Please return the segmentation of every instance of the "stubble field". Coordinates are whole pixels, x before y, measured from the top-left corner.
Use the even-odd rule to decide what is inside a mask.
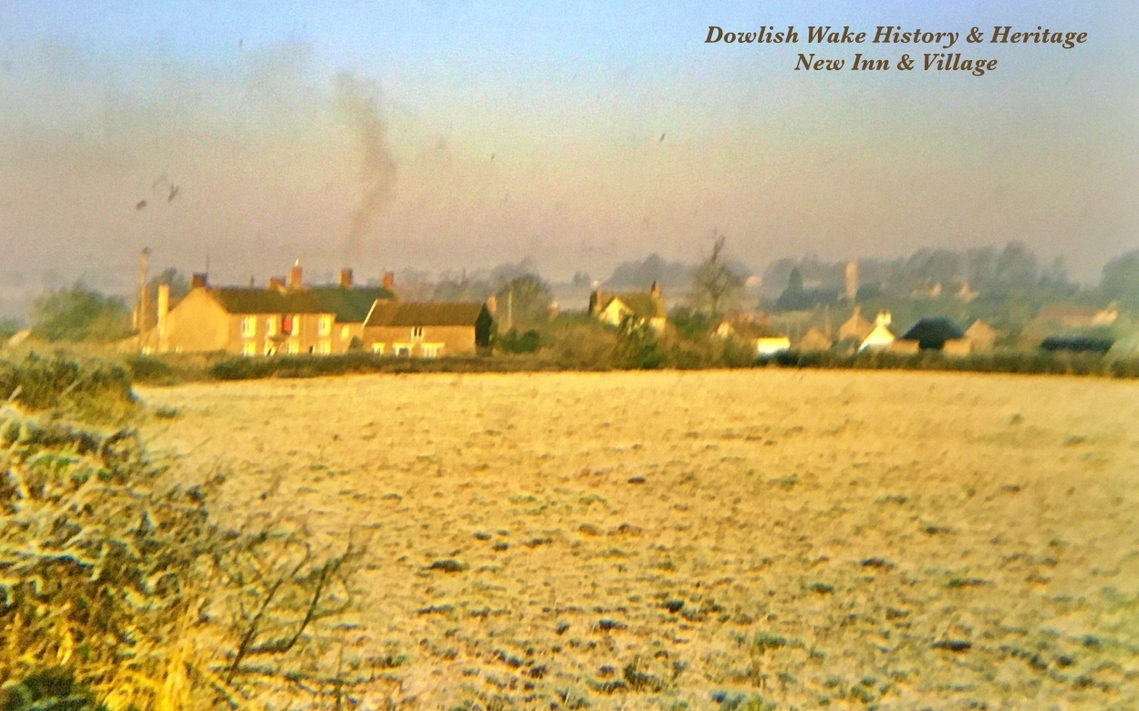
[[[190,478],[217,470],[228,476],[217,513],[234,522],[259,511],[303,515],[315,539],[371,538],[358,616],[367,645],[361,663],[382,668],[392,702],[400,708],[938,708],[1139,708],[1139,384],[1105,379],[927,373],[770,371],[372,376],[138,388],[149,407],[177,408],[174,419],[154,419],[143,428],[150,445],[183,453]]]

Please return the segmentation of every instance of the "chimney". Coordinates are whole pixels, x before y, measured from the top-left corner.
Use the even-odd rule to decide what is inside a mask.
[[[288,286],[289,290],[293,290],[302,288],[302,269],[298,259],[290,270]]]
[[[650,291],[650,295],[654,298],[658,299],[661,298],[661,289],[659,284],[656,280],[652,284]]]
[[[892,320],[890,312],[886,311],[881,311],[878,315],[876,319],[876,324],[885,326],[889,326]]]
[[[599,288],[594,288],[590,296],[589,305],[589,315],[595,315],[602,309],[602,295]]]
[[[268,283],[268,289],[283,292],[287,289],[285,285],[286,281],[284,277],[270,277]]]
[[[191,284],[190,282],[191,289],[204,288],[208,286],[207,274],[203,273],[194,273],[191,277]]]
[[[159,343],[158,348],[159,352],[166,352],[167,348],[167,318],[169,310],[170,288],[169,284],[159,284],[157,295],[157,326]]]
[[[485,303],[486,307],[488,311],[492,316],[496,316],[497,304],[497,300],[495,295],[491,294],[487,299]]]
[[[339,285],[340,287],[349,289],[353,287],[353,273],[351,268],[344,268],[340,270],[339,277]]]
[[[383,288],[389,291],[394,291],[394,272],[384,272],[382,279]]]

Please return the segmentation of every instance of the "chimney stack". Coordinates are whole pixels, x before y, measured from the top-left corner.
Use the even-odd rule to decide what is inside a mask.
[[[167,318],[169,310],[170,290],[169,284],[159,284],[157,295],[157,319],[158,341],[158,352],[167,352]]]
[[[340,270],[339,277],[339,287],[351,289],[353,286],[353,273],[351,268],[344,268]]]
[[[302,288],[302,269],[298,259],[290,270],[288,287],[290,290],[294,290]]]
[[[207,275],[204,273],[194,273],[191,277],[191,289],[204,288],[208,286]]]
[[[382,282],[383,288],[389,291],[394,291],[394,272],[385,272],[382,278]]]

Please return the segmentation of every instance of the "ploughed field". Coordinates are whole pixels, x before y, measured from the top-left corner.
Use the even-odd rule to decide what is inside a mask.
[[[234,521],[258,511],[304,514],[313,537],[326,540],[371,539],[366,567],[357,578],[364,651],[357,663],[382,669],[387,691],[400,708],[794,708],[1139,708],[1139,383],[1105,379],[958,374],[758,369],[749,371],[370,376],[139,388],[146,404],[178,409],[177,418],[153,420],[143,428],[151,446],[184,452],[191,478],[225,472],[219,514]]]

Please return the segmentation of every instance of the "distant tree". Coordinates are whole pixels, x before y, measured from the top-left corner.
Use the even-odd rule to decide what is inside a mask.
[[[16,319],[8,317],[0,317],[0,339],[8,339],[17,332],[21,328],[20,324]]]
[[[190,290],[189,281],[187,277],[175,268],[170,267],[148,281],[147,286],[149,293],[157,295],[157,287],[160,285],[168,285],[170,288],[170,296],[172,300],[177,300],[187,295]]]
[[[1125,305],[1133,307],[1139,307],[1139,250],[1134,250],[1118,256],[1109,261],[1104,267],[1101,288],[1107,298],[1116,300]]]
[[[719,316],[734,306],[744,283],[744,277],[725,263],[723,252],[726,242],[726,236],[720,234],[714,241],[710,256],[692,272],[691,286],[692,306],[697,310],[707,311],[715,316]]]
[[[572,279],[572,284],[575,286],[587,286],[591,285],[592,281],[588,273],[581,271],[576,271]]]
[[[1022,242],[1014,241],[1008,243],[1002,251],[997,260],[996,267],[996,279],[1000,285],[1007,287],[1020,287],[1031,286],[1036,283],[1039,270],[1037,256]]]
[[[519,324],[534,325],[546,322],[549,318],[553,295],[548,285],[537,275],[524,275],[511,280],[496,291],[498,321],[508,329],[515,329]]]
[[[619,265],[605,283],[606,287],[617,288],[647,289],[654,281],[664,288],[683,288],[688,280],[691,267],[680,262],[667,261],[654,252],[642,262],[628,261]]]
[[[34,334],[49,341],[67,340],[72,341],[94,340],[99,341],[117,340],[129,334],[128,322],[129,310],[122,298],[99,293],[79,282],[71,287],[47,292],[38,298],[33,305],[32,329]]]

